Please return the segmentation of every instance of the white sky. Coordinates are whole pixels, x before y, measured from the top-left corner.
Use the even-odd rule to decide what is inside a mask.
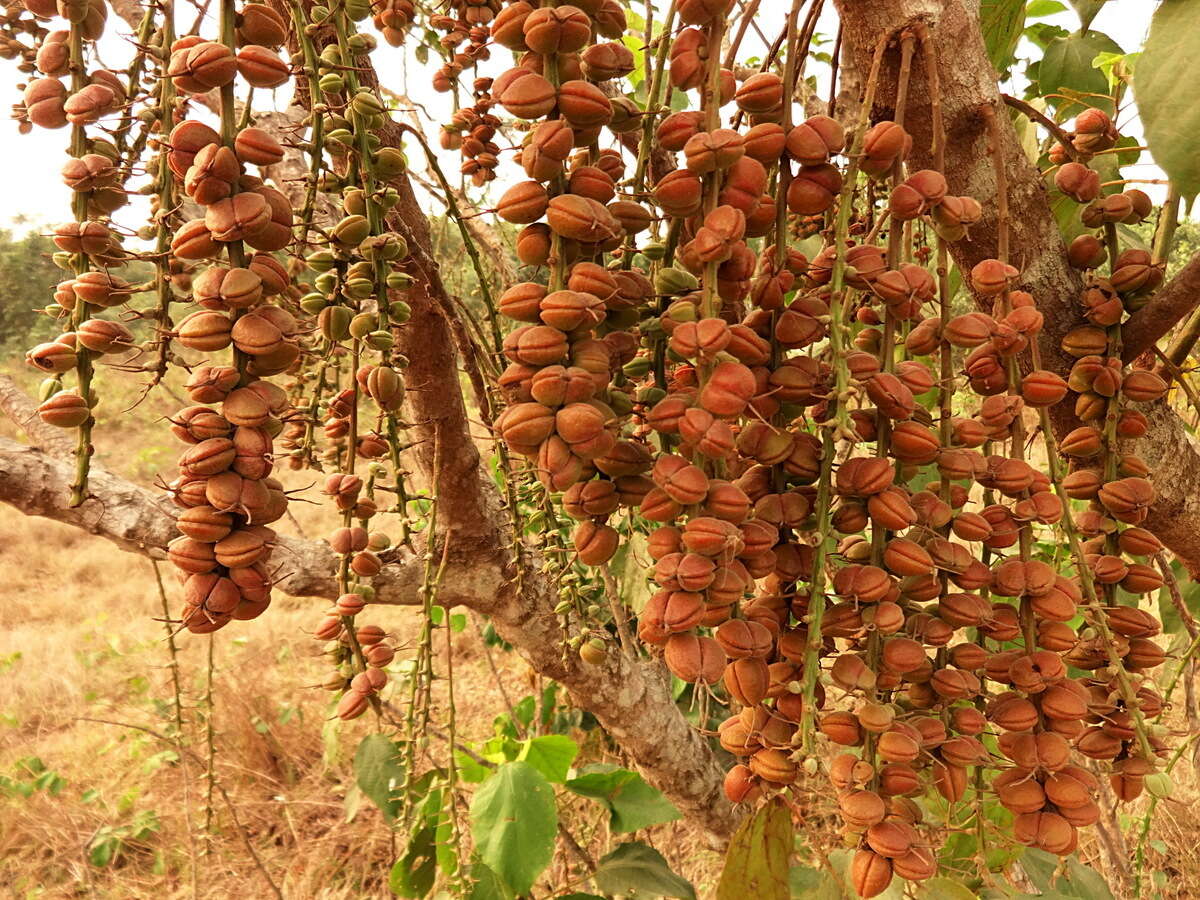
[[[68,216],[70,194],[58,175],[68,139],[69,129],[50,131],[35,128],[31,135],[18,135],[15,122],[0,121],[0,170],[10,175],[0,196],[0,227],[12,227],[19,232],[28,227],[44,227]],[[405,90],[432,124],[429,132],[436,147],[436,124],[450,108],[450,96],[434,92],[430,85],[433,66],[421,66],[412,53],[415,42],[396,50],[382,43],[374,58],[384,83]],[[1144,0],[1111,0],[1093,22],[1093,27],[1110,35],[1127,50],[1139,46],[1147,31],[1154,5]],[[110,15],[108,32],[101,44],[101,56],[109,66],[124,64],[130,50],[118,35],[119,20]],[[19,100],[18,84],[23,80],[13,65],[0,61],[0,94]],[[259,111],[287,103],[286,87],[274,96],[258,91],[253,104]],[[496,74],[509,64],[509,52],[496,46],[492,60],[485,67],[485,74]],[[448,177],[455,181],[459,163],[458,153],[441,153],[441,164]],[[1079,24],[1073,12],[1067,11],[1042,20],[1073,30]],[[1151,162],[1126,171],[1127,177],[1159,178],[1162,174]],[[765,0],[759,20],[768,25],[776,20],[771,10],[785,0]],[[746,38],[744,56],[760,54],[762,45],[751,29]],[[423,156],[418,147],[409,147],[407,156],[416,168],[424,168]],[[819,31],[831,37],[835,22],[832,13],[825,13]],[[144,205],[137,201],[130,216],[126,210],[125,223],[134,228]],[[1137,121],[1129,122],[1121,120],[1123,131],[1137,136]],[[1164,192],[1159,186],[1144,186],[1149,194],[1159,200]],[[502,157],[500,171],[512,170],[511,157]]]

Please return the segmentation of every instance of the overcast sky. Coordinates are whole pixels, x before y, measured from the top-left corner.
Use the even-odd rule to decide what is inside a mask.
[[[66,156],[65,147],[70,135],[68,129],[49,131],[35,128],[31,135],[18,135],[16,122],[0,122],[0,170],[8,174],[0,201],[0,226],[21,230],[53,224],[69,215],[69,193],[57,173]],[[385,84],[402,87],[418,106],[433,116],[432,122],[440,121],[440,113],[450,108],[448,96],[435,93],[430,86],[432,67],[418,64],[410,48],[393,49],[382,44],[375,61]],[[1145,36],[1154,5],[1144,0],[1110,0],[1092,26],[1107,33],[1126,49],[1138,46]],[[103,61],[110,66],[121,65],[128,56],[128,47],[115,26],[122,23],[110,15],[109,31],[100,44]],[[15,101],[19,99],[18,85],[23,80],[13,65],[0,60],[0,92]],[[286,105],[289,95],[286,87],[273,96],[257,91],[254,104],[256,110]],[[489,75],[506,68],[509,52],[497,46],[494,59],[487,65]],[[1073,30],[1079,24],[1073,12],[1063,12],[1045,20]],[[1151,163],[1126,172],[1133,177],[1156,178],[1162,175]],[[442,167],[452,179],[459,163],[456,153],[442,155]],[[785,0],[765,0],[760,18],[774,21],[770,11]],[[753,37],[753,29],[747,39],[745,55],[754,55],[762,44]],[[828,36],[835,25],[831,15],[827,15],[821,26]],[[418,167],[423,164],[419,150],[409,148],[409,157]],[[1124,130],[1136,134],[1136,122],[1121,121]],[[511,156],[501,160],[501,171],[512,169]],[[1158,199],[1163,191],[1152,186],[1145,189]],[[133,215],[125,222],[136,228]]]

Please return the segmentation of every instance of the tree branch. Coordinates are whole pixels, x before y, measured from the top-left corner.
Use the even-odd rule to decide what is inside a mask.
[[[1200,254],[1197,254],[1168,282],[1160,288],[1146,305],[1132,314],[1122,329],[1122,357],[1125,362],[1130,362],[1152,347],[1177,324],[1200,304]]]

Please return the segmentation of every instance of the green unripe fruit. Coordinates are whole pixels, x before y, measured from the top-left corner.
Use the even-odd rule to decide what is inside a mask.
[[[334,267],[335,261],[334,255],[331,250],[323,249],[314,252],[308,255],[305,260],[307,266],[317,272],[328,272]]]
[[[365,192],[361,188],[351,187],[345,190],[343,194],[342,201],[343,210],[348,214],[366,215],[367,211],[366,196]]]
[[[397,147],[384,147],[374,156],[374,167],[377,174],[384,178],[391,178],[403,174],[407,168],[405,156]]]
[[[330,233],[331,240],[343,249],[349,249],[357,246],[367,237],[370,231],[370,224],[364,216],[358,215],[351,215],[345,217],[334,226]]]
[[[652,361],[649,357],[639,356],[629,362],[622,367],[624,374],[630,378],[635,379],[640,378],[648,374],[652,367]]]
[[[310,315],[318,315],[322,310],[326,308],[328,301],[323,295],[314,293],[307,296],[301,300],[299,304],[302,310]]]
[[[665,397],[666,393],[663,389],[656,386],[647,386],[639,390],[637,394],[637,402],[647,405],[657,403]]]
[[[395,290],[402,290],[411,287],[413,280],[411,276],[407,273],[402,271],[393,271],[388,274],[386,280],[387,288]]]
[[[629,414],[632,410],[633,404],[632,400],[628,394],[622,391],[610,390],[608,397],[608,404],[618,416],[624,416]]]
[[[377,194],[377,200],[384,209],[390,209],[396,205],[400,199],[399,192],[393,187],[389,185]]]
[[[334,72],[330,72],[321,76],[318,82],[318,86],[322,92],[331,94],[343,92],[345,86],[344,79],[340,73]]]
[[[60,380],[56,378],[42,380],[39,386],[38,393],[38,398],[40,402],[44,402],[62,389],[62,384]]]
[[[370,347],[378,351],[385,352],[390,350],[394,344],[394,337],[389,331],[374,331],[365,337],[365,343]]]
[[[328,7],[321,5],[314,5],[309,12],[309,18],[313,23],[320,24],[328,20],[330,16],[330,11]]]
[[[667,251],[666,245],[662,244],[658,241],[648,241],[642,247],[642,256],[655,262],[666,257]]]
[[[352,337],[357,339],[361,339],[369,335],[376,324],[376,316],[372,313],[359,313],[352,318],[349,327],[349,332]]]
[[[667,267],[660,270],[655,277],[655,290],[661,294],[676,294],[689,292],[695,290],[700,286],[696,277],[685,270],[672,267]]]
[[[354,145],[354,136],[348,129],[342,128],[337,128],[327,132],[324,139],[326,144],[339,145],[343,147],[349,147]]]
[[[693,303],[683,300],[673,302],[668,308],[665,315],[673,321],[677,323],[696,322],[699,317],[699,312],[697,306]]]
[[[65,270],[73,270],[73,255],[65,251],[56,251],[52,256],[52,261],[56,267]]]
[[[345,4],[345,9],[347,14],[353,21],[358,22],[363,20],[370,16],[371,12],[371,3],[367,0],[349,0]],[[355,45],[355,39],[363,36],[355,34],[348,42],[350,48],[356,52],[364,52]]]
[[[353,113],[361,117],[381,116],[384,112],[383,103],[377,95],[370,91],[360,89],[351,100],[349,106]]]
[[[393,232],[388,232],[383,234],[369,237],[359,245],[359,252],[367,259],[372,260],[393,261],[408,257],[409,249],[406,240],[400,235]]]
[[[389,303],[388,310],[389,317],[394,323],[401,324],[407,323],[411,317],[411,307],[405,300],[396,300]]]
[[[1148,793],[1155,798],[1162,799],[1170,796],[1173,792],[1173,785],[1172,780],[1169,775],[1164,772],[1155,772],[1144,777],[1144,785]]]
[[[353,314],[351,310],[343,306],[328,306],[319,313],[318,320],[318,328],[326,339],[336,342],[344,340],[349,336],[349,331]]]
[[[559,615],[564,615],[571,611],[573,604],[568,600],[563,600],[558,603],[555,608],[555,613]]]
[[[355,277],[346,280],[343,284],[342,293],[349,298],[359,300],[368,298],[373,294],[375,285],[373,279],[368,278]]]
[[[368,584],[361,583],[351,587],[351,592],[360,595],[368,602],[372,602],[376,596],[376,592],[374,587]]]

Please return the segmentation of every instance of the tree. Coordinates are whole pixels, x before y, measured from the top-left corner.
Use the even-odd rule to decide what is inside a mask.
[[[27,3],[8,28],[39,73],[25,90],[25,127],[71,127],[73,220],[55,229],[56,261],[74,274],[55,296],[65,332],[29,354],[50,380],[36,415],[18,391],[0,397],[37,448],[2,447],[0,497],[24,511],[85,526],[132,550],[168,556],[184,581],[183,627],[203,634],[267,612],[272,587],[334,601],[316,634],[338,643],[342,718],[378,713],[394,651],[364,619],[379,602],[469,608],[595,718],[644,776],[718,844],[730,839],[746,808],[759,810],[731,846],[730,872],[791,827],[769,795],[828,776],[856,851],[846,876],[862,896],[939,871],[905,796],[920,791],[984,808],[974,773],[997,782],[1020,844],[1065,856],[1097,816],[1094,775],[1068,762],[1068,748],[1105,763],[1120,799],[1162,791],[1164,745],[1147,723],[1164,702],[1144,676],[1163,662],[1156,619],[1138,604],[1171,580],[1167,551],[1190,572],[1200,571],[1200,462],[1167,381],[1194,397],[1183,366],[1200,328],[1173,329],[1194,310],[1200,256],[1164,278],[1182,198],[1196,179],[1163,69],[1178,69],[1179,2],[1165,2],[1137,63],[1082,19],[1077,33],[1033,32],[1046,47],[1028,100],[1001,94],[995,69],[1010,67],[1024,4],[926,3],[838,3],[837,96],[826,106],[802,78],[822,4],[794,3],[780,24],[751,4],[679,0],[655,23],[609,0],[573,6],[458,4],[431,18],[407,4],[221,4],[219,35],[175,37],[173,15],[113,6],[146,37],[123,79],[94,67],[104,5]],[[93,362],[110,353],[157,384],[176,363],[188,364],[191,406],[171,426],[186,444],[167,502],[92,465]],[[364,19],[390,44],[440,30],[435,88],[447,93],[492,54],[525,53],[523,64],[477,80],[435,139],[388,108]],[[344,525],[320,545],[274,534],[288,502],[271,466],[317,468]],[[1172,182],[1147,251],[1125,226],[1155,218],[1151,199],[1120,176],[1136,154],[1115,127],[1131,68],[1150,147]],[[451,294],[409,166],[428,161],[422,191],[443,203],[476,299]],[[668,673],[728,706],[719,744],[742,761],[729,766],[676,706]],[[151,173],[153,250],[124,247],[117,227],[127,182],[137,168]],[[475,840],[483,867],[519,893],[536,879],[495,842]],[[254,118],[247,90],[292,82],[298,106]],[[737,66],[751,25],[781,30],[753,67]],[[430,145],[461,152],[470,189],[451,187]],[[149,350],[105,310],[121,307],[158,326]],[[487,196],[506,138],[521,147],[501,196]],[[136,261],[156,266],[150,299],[118,271]],[[503,235],[476,215],[488,203],[515,233],[516,271]],[[470,426],[476,415],[499,440],[486,461]],[[294,562],[275,584],[267,557],[285,548]],[[653,584],[642,606],[625,604],[650,567]],[[195,104],[217,112],[219,131],[186,114]],[[861,750],[818,761],[820,740]],[[1000,777],[987,770],[989,750],[1013,764]],[[57,425],[78,432],[72,464]],[[602,870],[594,877],[607,893],[628,892]],[[62,12],[74,25],[51,33],[42,22]],[[979,312],[951,316],[960,290]],[[416,698],[433,671],[416,666]],[[817,235],[811,260],[795,246]]]

